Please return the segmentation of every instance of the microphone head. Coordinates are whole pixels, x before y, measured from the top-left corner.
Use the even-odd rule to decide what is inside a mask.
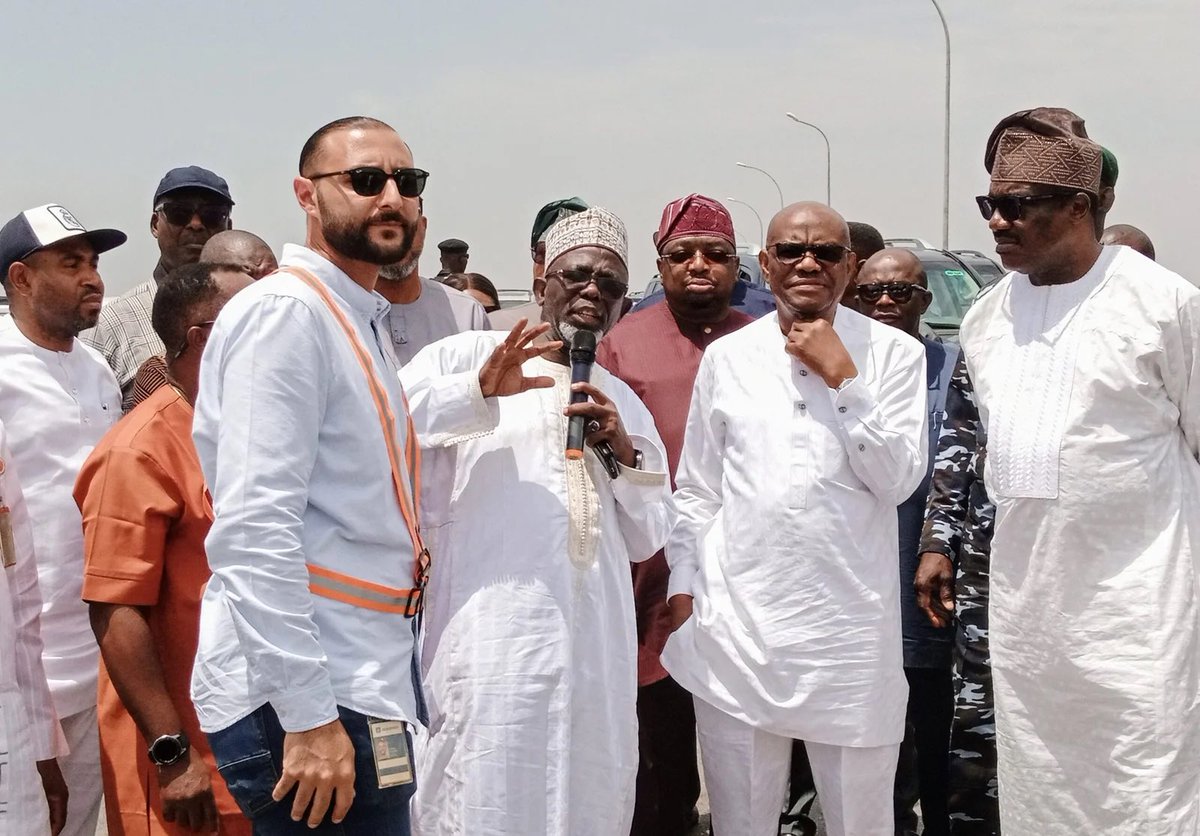
[[[594,362],[596,343],[596,334],[589,330],[577,330],[571,340],[570,354],[572,362]]]

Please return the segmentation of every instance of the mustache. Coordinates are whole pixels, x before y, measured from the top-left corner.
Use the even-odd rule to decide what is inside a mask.
[[[405,217],[398,211],[383,211],[371,218],[367,223],[399,223],[404,224],[406,221]]]

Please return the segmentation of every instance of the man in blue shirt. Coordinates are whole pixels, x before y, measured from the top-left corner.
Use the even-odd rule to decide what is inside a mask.
[[[932,471],[932,455],[928,474],[912,496],[898,507],[904,666],[910,689],[905,740],[901,748],[896,780],[896,834],[916,833],[915,801],[920,800],[925,834],[936,836],[947,834],[949,825],[946,798],[949,739],[953,707],[952,676],[952,627],[933,627],[918,608],[913,584],[919,557],[918,550]],[[944,412],[946,392],[959,353],[958,346],[919,336],[920,319],[932,299],[921,262],[910,250],[892,248],[880,251],[862,265],[856,280],[858,310],[863,314],[901,330],[924,343],[927,361],[930,450],[935,450]]]

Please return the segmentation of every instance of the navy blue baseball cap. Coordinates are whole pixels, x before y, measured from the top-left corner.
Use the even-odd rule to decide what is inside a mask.
[[[189,188],[206,190],[215,194],[232,206],[234,205],[227,182],[221,177],[213,172],[198,166],[186,166],[172,169],[165,174],[154,193],[153,205],[157,206],[161,198],[173,191]]]
[[[88,230],[63,206],[56,204],[48,204],[24,211],[6,223],[0,230],[0,277],[7,279],[8,271],[12,264],[21,261],[34,252],[66,239],[81,237],[87,239],[97,254],[108,251],[126,242],[128,236],[123,232],[113,229]]]

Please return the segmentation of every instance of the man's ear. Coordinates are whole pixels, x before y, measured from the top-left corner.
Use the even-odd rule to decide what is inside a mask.
[[[294,178],[293,185],[295,195],[299,204],[305,213],[315,218],[318,213],[315,195],[315,187],[314,182],[304,177],[298,176]]]
[[[926,313],[933,300],[932,292],[925,288],[928,292],[921,294],[922,301],[919,313],[923,315]]]
[[[14,262],[9,268],[7,276],[6,289],[10,295],[28,296],[31,292],[31,271],[27,264],[20,262]]]
[[[158,211],[153,211],[150,220],[150,230],[153,237],[157,239],[158,235],[158,231],[157,228],[160,220]]]

